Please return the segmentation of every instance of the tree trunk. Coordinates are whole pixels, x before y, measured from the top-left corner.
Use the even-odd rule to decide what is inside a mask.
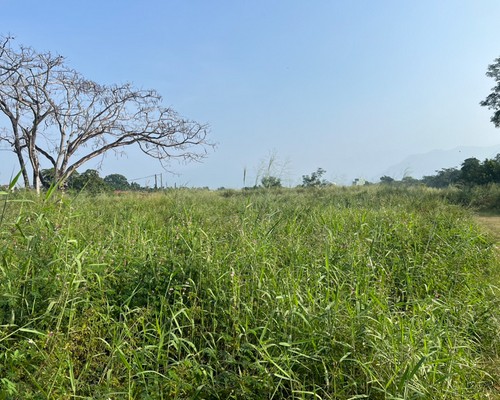
[[[27,189],[31,186],[30,185],[28,173],[26,169],[26,165],[23,157],[22,156],[22,152],[18,140],[16,140],[15,143],[15,152],[18,159],[19,163],[22,173],[25,188]]]

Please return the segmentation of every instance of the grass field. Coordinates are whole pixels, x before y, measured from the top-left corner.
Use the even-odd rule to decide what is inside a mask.
[[[364,186],[360,188],[286,189],[259,191],[229,191],[175,190],[151,194],[104,195],[95,197],[59,195],[38,199],[29,194],[2,195],[0,202],[0,399],[441,399],[494,399],[500,396],[499,368],[500,340],[499,266],[492,239],[477,226],[471,211],[447,203],[437,190]]]

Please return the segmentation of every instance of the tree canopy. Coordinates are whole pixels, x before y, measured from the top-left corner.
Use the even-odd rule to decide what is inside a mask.
[[[282,187],[281,179],[280,178],[268,175],[269,176],[265,176],[261,179],[261,183],[262,187],[267,188],[275,188]]]
[[[126,190],[130,188],[130,185],[126,177],[120,174],[112,174],[110,175],[109,175],[104,178],[104,182],[110,187],[115,190]]]
[[[489,65],[486,74],[489,77],[493,78],[496,84],[491,90],[492,91],[486,98],[486,99],[480,102],[480,106],[484,106],[494,111],[491,120],[497,128],[500,127],[500,57],[495,60],[493,64]]]
[[[172,109],[162,106],[162,97],[154,90],[137,89],[128,83],[117,85],[103,85],[87,79],[67,65],[64,57],[47,52],[38,52],[29,47],[16,46],[11,37],[0,38],[0,110],[7,118],[7,126],[0,130],[0,141],[6,142],[17,156],[26,187],[32,184],[38,191],[42,184],[42,162],[51,165],[54,180],[61,184],[68,180],[77,169],[90,160],[109,151],[121,152],[125,146],[136,145],[146,154],[163,163],[175,158],[187,161],[199,160],[205,156],[207,147],[213,145],[207,140],[208,126],[182,117]],[[31,181],[26,166],[30,166],[33,173]]]
[[[326,186],[330,183],[322,178],[323,176],[326,172],[325,170],[321,168],[317,168],[317,170],[309,175],[304,175],[302,176],[302,180],[303,182],[301,186],[304,187],[317,187]]]

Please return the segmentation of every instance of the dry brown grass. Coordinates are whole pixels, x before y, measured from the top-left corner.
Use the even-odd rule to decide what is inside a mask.
[[[480,214],[482,215],[476,215],[475,219],[480,226],[484,228],[487,233],[495,240],[496,244],[496,252],[500,263],[500,216],[496,215]],[[491,362],[487,369],[491,372],[489,373],[500,375],[500,361],[498,358],[494,358]],[[488,394],[488,399],[500,399],[500,387],[496,385],[496,387],[492,389],[492,392]],[[496,278],[500,278],[500,273],[498,273]]]
[[[475,218],[478,223],[493,237],[498,244],[500,244],[500,216],[496,215],[488,215],[485,214],[481,215],[476,215]]]

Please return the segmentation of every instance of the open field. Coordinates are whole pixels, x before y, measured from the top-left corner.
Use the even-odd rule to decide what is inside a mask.
[[[436,190],[404,188],[364,187],[360,188],[287,189],[255,191],[230,191],[174,190],[161,193],[89,197],[81,195],[37,199],[28,194],[0,199],[0,399],[231,399],[494,399],[500,397],[500,378],[496,364],[500,351],[499,267],[492,237],[483,233],[470,211],[448,204]]]

